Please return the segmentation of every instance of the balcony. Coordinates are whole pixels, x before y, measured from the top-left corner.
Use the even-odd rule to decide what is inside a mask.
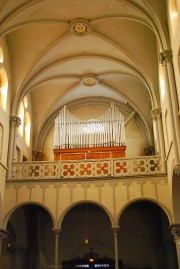
[[[33,180],[37,181],[44,180],[58,180],[58,181],[78,179],[84,180],[88,179],[119,178],[139,176],[155,176],[163,174],[160,156],[140,156],[142,157],[130,158],[123,158],[89,159],[74,161],[55,161],[49,162],[45,161],[39,162],[31,162],[13,163],[12,168],[10,180]]]

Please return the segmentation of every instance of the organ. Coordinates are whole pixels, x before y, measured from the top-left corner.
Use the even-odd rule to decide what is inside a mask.
[[[105,114],[95,119],[90,120],[86,121],[85,120],[81,120],[70,113],[66,106],[63,107],[58,115],[55,120],[54,143],[54,159],[56,160],[63,159],[67,160],[76,159],[98,158],[123,157],[125,156],[125,135],[124,120],[124,116],[114,104],[115,103],[111,103],[111,105]]]

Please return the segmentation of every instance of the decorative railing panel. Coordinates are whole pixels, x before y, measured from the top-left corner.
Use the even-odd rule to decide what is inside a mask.
[[[52,179],[68,179],[81,178],[79,179],[87,178],[91,178],[120,177],[142,175],[154,175],[161,174],[162,172],[161,160],[159,156],[151,156],[149,157],[128,158],[116,159],[93,160],[73,161],[65,161],[43,162],[35,162],[13,163],[12,166],[12,170],[11,179],[24,180],[31,180],[38,179],[36,180],[45,179],[49,180]]]

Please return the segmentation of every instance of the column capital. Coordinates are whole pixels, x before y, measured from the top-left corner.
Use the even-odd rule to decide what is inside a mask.
[[[9,233],[5,230],[1,229],[0,230],[0,244],[5,240],[7,239]]]
[[[42,161],[43,156],[43,152],[41,151],[34,151],[32,152],[33,158],[33,160],[36,161]]]
[[[165,63],[172,62],[172,50],[165,50],[161,52],[160,52],[159,56],[159,60],[160,64],[165,65],[167,64]]]
[[[172,224],[170,227],[171,234],[173,235],[174,239],[175,240],[180,239],[180,224]]]
[[[121,226],[113,226],[111,227],[113,231],[113,232],[117,233],[119,231],[120,227]]]
[[[161,109],[157,108],[151,111],[151,116],[153,120],[158,119],[160,119],[162,115]]]
[[[175,175],[180,176],[180,165],[178,163],[176,166],[175,164],[173,171]]]
[[[9,121],[10,119],[10,124],[15,127],[19,127],[20,123],[21,125],[21,121],[20,117],[14,116],[10,116]]]
[[[62,229],[54,227],[53,229],[52,227],[52,231],[57,235],[60,235],[58,234],[62,231],[60,230]]]

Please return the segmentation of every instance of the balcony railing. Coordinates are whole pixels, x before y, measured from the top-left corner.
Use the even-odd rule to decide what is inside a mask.
[[[100,178],[113,177],[140,176],[153,175],[162,174],[162,170],[161,159],[159,156],[145,156],[145,157],[114,159],[105,159],[101,160],[97,159],[92,160],[72,161],[35,162],[12,163],[12,167],[11,180],[40,180],[45,179],[49,180],[54,179],[60,180],[69,179]]]

